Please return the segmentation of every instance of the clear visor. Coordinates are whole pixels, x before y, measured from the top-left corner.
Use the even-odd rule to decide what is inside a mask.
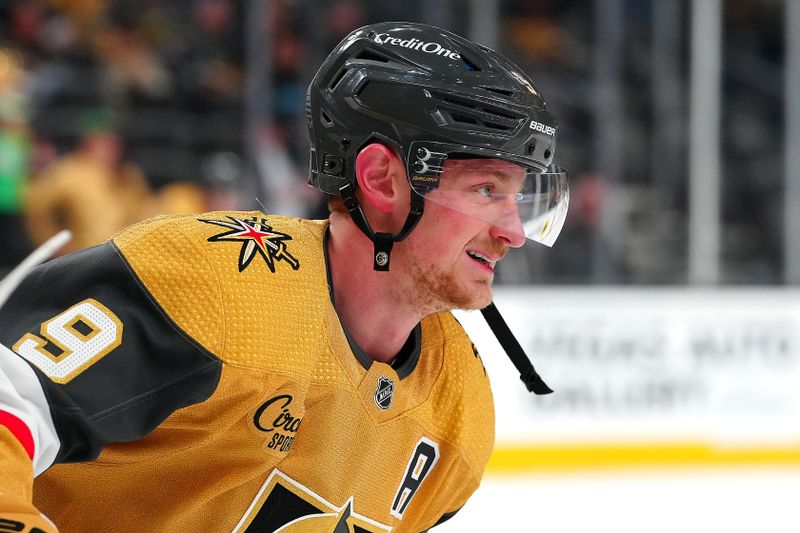
[[[545,172],[527,166],[516,156],[498,152],[467,147],[427,143],[412,148],[409,164],[410,179],[413,190],[431,202],[479,219],[515,235],[522,236],[548,246],[554,244],[564,224],[569,202],[568,179],[566,171],[554,166]]]

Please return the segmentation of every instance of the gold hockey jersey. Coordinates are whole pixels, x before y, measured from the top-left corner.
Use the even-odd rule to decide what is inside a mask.
[[[51,430],[38,430],[40,449],[31,453],[36,471],[45,471],[34,482],[34,503],[65,532],[118,531],[344,533],[425,531],[454,514],[477,488],[494,442],[494,414],[488,381],[477,351],[450,312],[426,317],[406,342],[404,359],[395,366],[371,361],[350,341],[335,313],[326,269],[325,238],[327,222],[290,219],[253,212],[215,212],[197,216],[160,217],[129,228],[108,243],[49,262],[31,275],[0,312],[0,340],[21,356],[17,362],[0,361],[0,367],[29,363],[28,374],[44,392],[40,413],[28,416]]]

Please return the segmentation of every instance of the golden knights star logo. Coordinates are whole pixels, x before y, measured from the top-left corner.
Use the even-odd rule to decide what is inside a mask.
[[[275,273],[275,262],[283,260],[294,270],[299,270],[300,262],[287,250],[286,241],[293,239],[290,235],[275,231],[267,223],[266,218],[251,217],[246,219],[240,219],[233,216],[227,216],[227,220],[219,220],[197,219],[202,222],[228,228],[226,232],[208,238],[208,242],[232,241],[241,243],[238,266],[240,272],[247,268],[256,256],[262,257],[271,272]]]

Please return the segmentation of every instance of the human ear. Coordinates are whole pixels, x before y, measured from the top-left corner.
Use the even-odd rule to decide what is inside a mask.
[[[372,143],[363,148],[356,157],[355,168],[359,188],[365,200],[381,212],[390,213],[395,207],[398,197],[398,193],[396,185],[396,174],[404,171],[402,164],[396,154],[383,144],[377,143]]]

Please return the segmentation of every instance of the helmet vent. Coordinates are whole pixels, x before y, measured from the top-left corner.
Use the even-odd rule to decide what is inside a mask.
[[[384,63],[389,63],[390,59],[372,50],[366,49],[362,49],[355,57],[355,59],[368,61],[372,61]]]
[[[474,72],[478,72],[483,70],[472,60],[470,60],[463,52],[459,55],[465,64],[468,71]]]
[[[324,111],[323,112],[322,110],[321,115],[322,122],[325,127],[329,127],[333,125],[334,123],[330,116]]]
[[[329,85],[329,88],[331,91],[334,90],[339,83],[344,77],[349,69],[343,68],[337,73],[337,74],[334,78]]]
[[[496,122],[492,122],[487,120],[483,120],[477,116],[472,116],[467,114],[449,111],[446,114],[454,125],[460,125],[483,128],[489,130],[508,132],[512,131],[514,127],[508,124],[503,124]]]
[[[469,102],[469,101],[452,96],[448,95],[441,95],[442,101],[462,107],[470,109],[474,109],[476,106]]]
[[[521,122],[525,118],[524,115],[515,115],[509,110],[487,103],[468,99],[455,95],[436,92],[435,97],[440,103],[440,114],[455,125],[463,125],[476,126],[489,130],[509,132],[518,128]]]
[[[515,121],[519,119],[519,117],[511,115],[502,111],[492,108],[494,109],[486,109],[486,111],[491,113],[499,117]]]
[[[480,124],[476,118],[460,113],[452,112],[451,111],[450,116],[453,122],[459,123],[463,123],[475,125]]]
[[[513,96],[514,92],[510,90],[494,87],[482,86],[481,88],[487,91],[506,96]]]
[[[512,129],[505,125],[490,122],[486,122],[484,123],[487,128],[500,130],[505,131]]]

